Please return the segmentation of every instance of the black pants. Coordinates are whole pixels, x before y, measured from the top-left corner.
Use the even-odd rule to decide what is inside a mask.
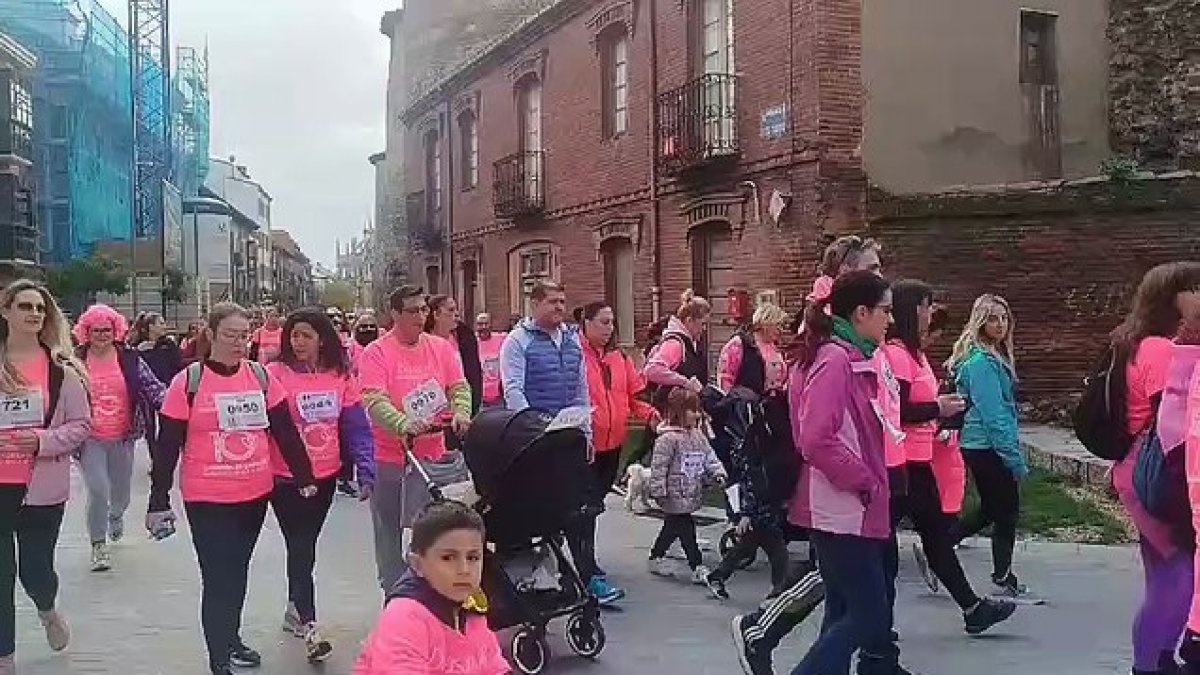
[[[695,569],[702,563],[702,555],[698,545],[695,521],[691,514],[666,514],[660,531],[651,548],[650,559],[658,559],[664,557],[670,546],[678,539],[684,551],[690,568]]]
[[[979,602],[962,567],[954,547],[958,542],[954,533],[956,522],[953,516],[944,513],[935,476],[929,463],[911,462],[906,465],[908,489],[907,495],[894,499],[892,506],[893,535],[885,563],[889,579],[889,591],[891,603],[894,608],[896,590],[895,581],[899,565],[899,552],[894,530],[904,516],[909,516],[920,538],[922,548],[932,572],[943,583],[954,600],[965,611]]]
[[[736,572],[741,561],[761,548],[767,556],[770,565],[771,587],[771,596],[777,595],[784,590],[788,575],[790,561],[785,537],[779,528],[762,526],[750,529],[743,535],[738,538],[737,542],[723,557],[719,565],[713,572],[713,577],[725,581]]]
[[[54,610],[59,586],[59,579],[55,569],[55,553],[65,509],[65,503],[51,506],[23,506],[19,511],[17,523],[18,567],[21,584],[40,612],[46,612]]]
[[[599,576],[599,568],[596,556],[596,528],[598,516],[605,510],[604,502],[605,498],[615,482],[620,462],[620,451],[597,452],[591,467],[591,472],[585,512],[573,525],[568,533],[567,542],[581,578],[586,583],[595,576]]]
[[[994,579],[1003,580],[1011,571],[1020,507],[1019,482],[994,451],[963,450],[963,455],[980,497],[981,509],[977,512],[965,515],[959,520],[954,529],[952,542],[957,543],[968,537],[976,535],[989,525],[993,526],[992,542]]]
[[[302,624],[316,621],[315,594],[313,576],[316,560],[317,542],[332,503],[337,480],[337,476],[318,481],[318,494],[309,500],[301,496],[295,483],[291,481],[277,481],[270,501],[285,541],[287,556],[288,598],[295,606]]]
[[[241,617],[245,600],[250,561],[264,522],[268,501],[267,496],[252,502],[226,504],[187,502],[185,507],[200,568],[202,584],[201,619],[210,660],[214,664],[227,664],[231,650],[240,642]]]
[[[7,656],[15,653],[15,586],[17,571],[15,534],[19,518],[19,514],[27,489],[25,485],[13,485],[5,484],[0,486],[0,656]]]

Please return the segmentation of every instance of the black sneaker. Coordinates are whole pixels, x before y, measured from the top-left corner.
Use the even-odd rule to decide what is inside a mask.
[[[750,629],[755,626],[755,621],[752,615],[738,615],[733,618],[731,625],[731,630],[736,649],[739,662],[745,675],[774,675],[771,654],[769,650],[755,650],[755,642],[750,639],[747,634]]]
[[[726,600],[730,599],[730,595],[727,590],[724,580],[717,577],[710,573],[704,579],[705,584],[715,599]]]
[[[1005,577],[999,578],[993,575],[992,580],[999,589],[999,595],[1014,598],[1019,598],[1028,595],[1029,591],[1028,587],[1020,582],[1015,574],[1010,571]]]
[[[243,668],[256,668],[261,666],[262,662],[261,654],[247,646],[239,640],[237,644],[230,650],[230,663],[235,666]]]
[[[210,663],[210,675],[235,675],[229,663]]]
[[[353,482],[342,479],[338,479],[336,486],[336,488],[339,493],[348,497],[357,498],[359,495],[359,491]]]
[[[984,632],[991,627],[1010,618],[1015,611],[1016,607],[1015,603],[1006,600],[988,599],[984,598],[970,610],[964,613],[965,631],[971,635],[977,635]]]

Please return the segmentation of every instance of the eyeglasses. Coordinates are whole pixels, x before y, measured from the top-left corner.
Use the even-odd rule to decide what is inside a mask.
[[[420,305],[422,306],[411,307],[407,307],[401,310],[402,313],[412,315],[425,314],[430,311],[428,305]]]
[[[14,303],[18,310],[25,312],[35,312],[41,314],[45,314],[47,310],[47,306],[41,303],[23,302]]]
[[[378,326],[371,324],[360,324],[358,327],[359,330],[374,330],[378,328]]]

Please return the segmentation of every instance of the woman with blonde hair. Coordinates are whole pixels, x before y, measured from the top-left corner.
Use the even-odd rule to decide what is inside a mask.
[[[989,525],[995,526],[992,538],[993,564],[992,582],[1005,594],[1016,598],[1029,592],[1011,570],[1020,506],[1019,481],[1028,475],[1029,469],[1020,448],[1016,398],[1017,379],[1013,346],[1014,321],[1008,304],[1001,296],[986,294],[975,300],[969,320],[954,347],[946,367],[954,374],[957,390],[968,402],[960,442],[961,449],[980,496],[981,510],[960,519],[954,533],[954,542],[975,535]]]
[[[652,402],[660,412],[665,411],[666,398],[672,388],[685,387],[699,393],[708,380],[708,363],[706,355],[701,351],[702,340],[707,330],[712,308],[709,302],[688,289],[681,296],[681,303],[674,316],[670,318],[659,343],[649,356],[644,371],[647,381],[658,388]]]
[[[27,279],[10,283],[0,294],[0,401],[0,479],[0,675],[15,674],[15,619],[14,586],[19,563],[21,583],[35,604],[52,650],[66,649],[70,630],[55,604],[59,583],[54,568],[54,554],[70,488],[70,455],[90,433],[90,410],[83,370],[72,356],[68,324],[50,292],[43,286]]]

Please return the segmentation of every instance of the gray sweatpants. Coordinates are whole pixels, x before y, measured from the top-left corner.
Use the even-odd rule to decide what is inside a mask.
[[[380,585],[385,593],[390,591],[407,570],[405,532],[410,527],[416,515],[430,500],[429,491],[419,475],[398,465],[386,462],[377,462],[374,488],[371,497],[371,507],[374,531],[376,560]]]
[[[83,444],[80,457],[80,465],[88,495],[87,504],[87,526],[91,543],[107,542],[110,522],[121,521],[130,503],[132,474],[134,461],[134,440],[103,441],[89,438]]]

